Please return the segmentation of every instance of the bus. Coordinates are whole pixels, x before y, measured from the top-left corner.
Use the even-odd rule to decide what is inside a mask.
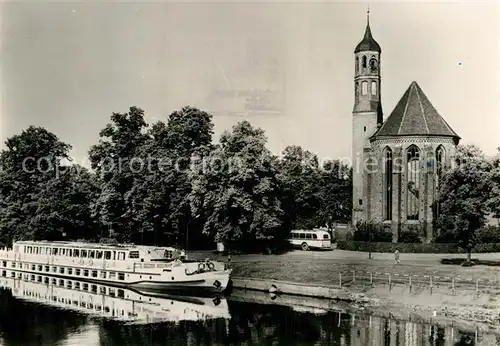
[[[332,248],[331,237],[328,231],[322,230],[291,230],[290,236],[288,240],[293,247],[300,247],[302,250],[307,251],[311,249],[326,249],[331,250]]]

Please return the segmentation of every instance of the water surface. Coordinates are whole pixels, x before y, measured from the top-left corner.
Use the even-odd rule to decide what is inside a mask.
[[[300,306],[271,305],[271,300],[261,304],[233,300],[236,296],[227,298],[207,297],[153,296],[140,292],[72,280],[67,280],[40,275],[24,275],[20,278],[13,278],[8,274],[0,280],[0,345],[66,345],[71,346],[94,345],[296,345],[422,346],[495,345],[500,344],[500,336],[474,331],[463,331],[451,326],[443,327],[407,321],[400,321],[361,314],[357,315]]]

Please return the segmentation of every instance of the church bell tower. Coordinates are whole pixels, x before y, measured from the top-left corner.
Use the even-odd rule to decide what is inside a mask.
[[[380,73],[381,59],[381,49],[379,45],[372,36],[369,20],[369,10],[367,16],[367,23],[364,36],[362,40],[356,47],[354,51],[355,70],[354,85],[353,131],[352,144],[353,188],[353,226],[360,220],[367,220],[368,214],[367,210],[368,198],[365,169],[370,145],[369,139],[377,130],[383,121],[381,101],[381,77]]]

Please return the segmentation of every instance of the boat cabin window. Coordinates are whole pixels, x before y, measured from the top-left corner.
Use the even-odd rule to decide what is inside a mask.
[[[95,258],[95,251],[94,250],[90,250],[89,253],[89,258]]]
[[[121,260],[125,260],[125,252],[118,252],[118,258],[116,259]]]
[[[105,258],[106,260],[110,260],[111,258],[111,251],[106,251],[104,252]]]
[[[97,250],[96,253],[96,259],[102,259],[103,257],[103,251]]]
[[[79,257],[79,250],[78,249],[74,249],[73,252],[73,257]]]
[[[139,251],[130,251],[129,254],[129,258],[134,259],[140,258],[139,257]]]
[[[81,250],[80,257],[82,258],[86,258],[87,256],[87,250]]]

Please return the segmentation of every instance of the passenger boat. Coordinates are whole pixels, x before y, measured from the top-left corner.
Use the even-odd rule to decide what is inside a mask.
[[[159,291],[168,290],[174,290],[183,294],[200,293],[223,293],[229,285],[231,271],[228,267],[227,263],[209,260],[199,261],[182,260],[175,257],[176,249],[169,247],[142,246],[130,244],[103,244],[79,242],[19,241],[14,243],[12,249],[4,249],[0,251],[0,269],[7,269],[24,273],[42,274],[121,286],[128,286],[133,288]]]
[[[165,294],[151,295],[131,289],[110,286],[65,278],[58,278],[48,275],[7,270],[1,270],[0,288],[9,289],[14,298],[33,303],[51,306],[57,308],[76,311],[85,314],[123,322],[129,324],[145,324],[163,322],[172,322],[220,319],[230,319],[227,301],[221,297],[202,297],[182,296]]]

